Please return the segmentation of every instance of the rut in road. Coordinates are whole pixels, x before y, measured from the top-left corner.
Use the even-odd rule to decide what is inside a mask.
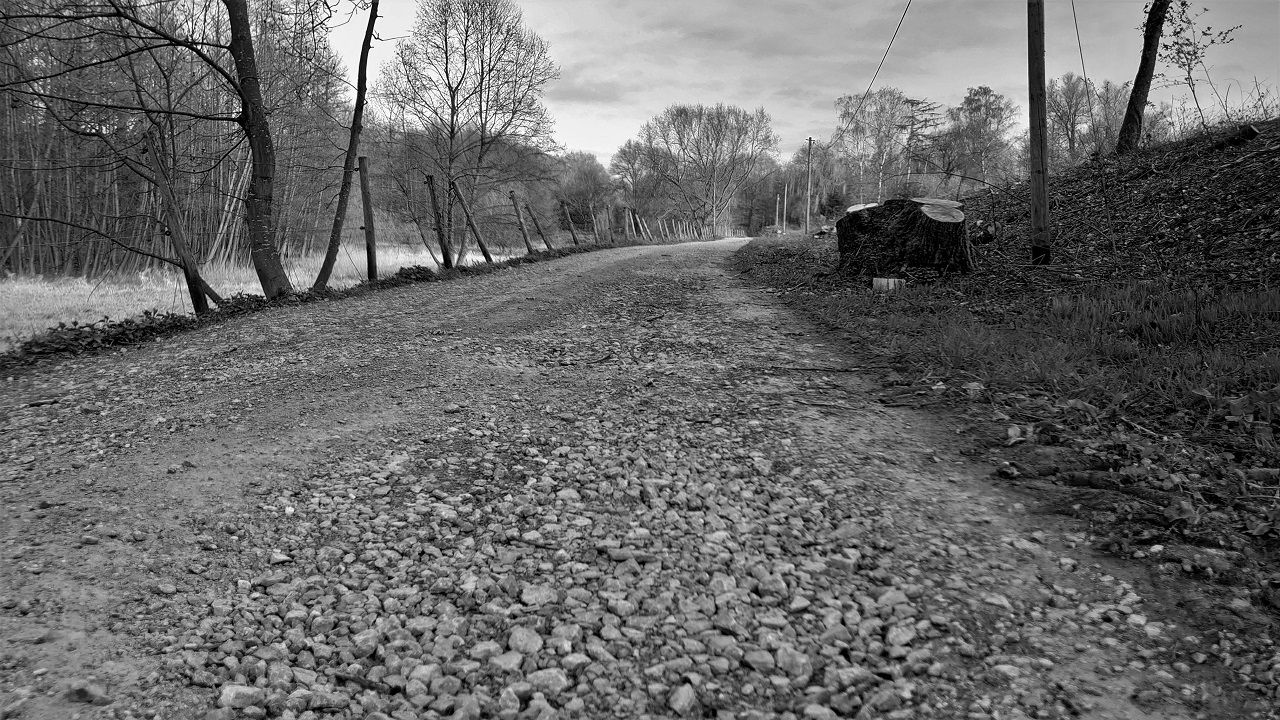
[[[117,395],[135,396],[138,405],[87,420],[67,403],[25,412],[54,413],[60,427],[98,438],[107,451],[85,461],[66,448],[11,469],[6,503],[83,494],[78,524],[60,517],[57,503],[21,516],[5,542],[45,532],[53,541],[22,552],[47,564],[34,578],[6,569],[27,609],[60,603],[60,613],[2,611],[6,638],[60,624],[83,626],[81,662],[126,639],[131,649],[89,679],[112,703],[98,712],[119,717],[151,711],[174,718],[499,718],[606,717],[1179,718],[1209,710],[1221,717],[1266,707],[1223,674],[1179,662],[1183,629],[1144,604],[1135,585],[1102,573],[1076,544],[1083,541],[987,485],[927,416],[875,405],[855,374],[821,372],[846,366],[837,344],[726,269],[737,241],[605,251],[463,281],[401,289],[324,307],[296,307],[110,358],[72,364],[24,379],[14,394],[33,397],[60,382],[82,404]],[[30,717],[66,716],[74,658],[46,645],[8,675]],[[107,438],[160,409],[169,434],[141,434],[126,447]],[[75,596],[76,584],[106,588],[116,622],[101,622],[105,604]],[[93,544],[74,541],[108,497],[117,513],[100,521]],[[95,552],[101,569],[59,574]],[[39,662],[55,671],[32,677]]]

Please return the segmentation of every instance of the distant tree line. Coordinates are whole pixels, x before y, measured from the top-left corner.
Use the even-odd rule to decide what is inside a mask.
[[[282,258],[326,251],[350,134],[354,101],[344,68],[327,38],[333,14],[366,12],[369,3],[328,0],[9,0],[0,7],[0,258],[0,272],[88,276],[136,272],[163,265],[253,264],[268,296],[294,289],[280,267]],[[444,237],[461,250],[464,225],[456,204],[469,201],[477,224],[495,236],[497,246],[512,243],[511,189],[553,224],[575,157],[562,155],[551,141],[551,120],[541,100],[545,86],[559,74],[543,40],[526,27],[512,0],[420,0],[416,22],[384,67],[371,69],[370,105],[359,153],[370,157],[379,217],[434,247],[437,233],[424,179],[432,175],[438,184]]]

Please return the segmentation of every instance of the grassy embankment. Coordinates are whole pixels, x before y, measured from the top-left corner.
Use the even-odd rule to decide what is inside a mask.
[[[955,278],[906,270],[907,287],[891,294],[872,291],[866,278],[838,272],[834,241],[789,237],[756,240],[742,251],[740,262],[757,278],[814,318],[849,334],[865,365],[883,368],[889,402],[955,405],[982,427],[988,450],[1011,461],[1000,470],[1005,477],[1046,477],[1065,485],[1103,491],[1111,500],[1101,517],[1125,548],[1139,536],[1146,545],[1172,539],[1198,546],[1275,556],[1280,550],[1280,279],[1280,208],[1280,120],[1259,124],[1263,137],[1239,146],[1223,145],[1223,132],[1073,169],[1051,180],[1056,264],[1037,268],[1026,262],[1028,227],[1026,188],[970,200],[968,213],[1004,224],[997,242],[978,247],[979,270]]]

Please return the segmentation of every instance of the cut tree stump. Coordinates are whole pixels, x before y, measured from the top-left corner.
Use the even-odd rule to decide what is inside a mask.
[[[840,269],[880,277],[891,277],[907,268],[928,268],[944,272],[969,272],[975,268],[972,245],[968,237],[962,203],[950,200],[923,198],[891,199],[880,205],[848,214],[836,224]]]

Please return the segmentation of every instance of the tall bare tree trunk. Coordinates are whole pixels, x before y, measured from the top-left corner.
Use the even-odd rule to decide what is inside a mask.
[[[453,251],[448,240],[446,227],[441,209],[434,177],[426,174],[425,183],[429,191],[433,214],[434,223],[442,258],[441,267],[446,269],[454,267]]]
[[[222,0],[227,9],[230,32],[230,50],[235,64],[243,113],[240,120],[250,147],[253,167],[245,203],[249,237],[250,255],[265,296],[273,298],[292,291],[292,286],[284,269],[273,234],[273,191],[275,171],[275,153],[268,119],[261,92],[260,77],[253,46],[247,0]]]
[[[329,240],[321,267],[311,289],[318,292],[325,289],[333,269],[341,243],[343,227],[348,206],[356,160],[358,154],[367,85],[367,64],[377,16],[379,0],[371,0],[368,20],[359,59],[356,95],[351,126],[335,213]]]
[[[1155,68],[1161,37],[1167,13],[1171,0],[1153,0],[1149,9],[1144,29],[1144,41],[1139,65],[1118,139],[1116,150],[1118,154],[1128,153],[1137,148],[1141,136],[1143,117]]]

